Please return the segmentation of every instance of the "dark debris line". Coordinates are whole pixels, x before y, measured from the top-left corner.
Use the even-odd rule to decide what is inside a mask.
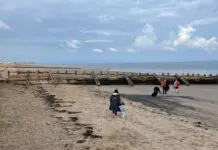
[[[82,113],[83,112],[76,112],[66,110],[62,110],[56,109],[62,107],[61,104],[62,103],[69,103],[61,100],[62,99],[57,99],[55,95],[48,94],[50,93],[42,87],[41,86],[37,86],[35,89],[36,92],[38,93],[35,95],[43,99],[48,105],[52,111],[60,113],[66,113],[70,115]],[[74,128],[72,125],[68,126],[74,129],[71,130],[75,131],[80,130],[84,130],[86,131],[82,134],[84,138],[83,140],[78,140],[77,142],[78,144],[85,143],[88,138],[96,139],[100,139],[104,137],[97,135],[95,135],[93,134],[94,130],[93,132],[94,128],[90,125],[92,124],[84,124],[78,123],[79,118],[75,116],[70,116],[68,121],[67,122],[73,122]],[[57,119],[62,123],[66,122],[66,120],[62,120],[64,119],[61,117],[56,117],[56,119]],[[65,127],[67,128],[63,128],[68,131],[67,132],[68,135],[72,135],[69,130],[71,128]],[[70,102],[71,104],[76,103],[74,102]],[[67,125],[65,124],[64,124],[65,126]]]

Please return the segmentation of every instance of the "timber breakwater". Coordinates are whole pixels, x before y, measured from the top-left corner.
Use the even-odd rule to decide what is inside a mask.
[[[6,82],[10,83],[31,85],[38,84],[76,84],[93,85],[95,84],[99,86],[102,85],[131,85],[129,86],[138,85],[144,85],[148,84],[157,85],[163,80],[167,80],[171,83],[173,83],[175,79],[178,79],[181,83],[186,85],[195,84],[218,84],[218,75],[214,75],[210,74],[209,75],[193,74],[185,74],[181,75],[175,74],[176,75],[167,74],[143,73],[127,72],[111,71],[92,69],[86,69],[69,67],[45,66],[38,65],[4,64],[0,64],[0,79],[2,82]]]

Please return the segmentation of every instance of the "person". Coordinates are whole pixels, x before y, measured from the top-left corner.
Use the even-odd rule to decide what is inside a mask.
[[[118,93],[118,89],[115,89],[113,94],[111,95],[110,100],[110,105],[109,109],[112,111],[114,116],[117,116],[117,113],[119,110],[120,109],[119,106],[122,105],[119,92]]]
[[[174,83],[174,88],[176,93],[178,94],[179,92],[180,82],[176,79]]]
[[[162,81],[161,80],[160,86],[161,86],[163,90],[163,94],[166,94],[166,80]]]
[[[152,97],[156,97],[158,93],[162,93],[161,92],[159,87],[154,87],[152,95]]]
[[[118,114],[120,118],[124,118],[125,114],[125,110],[124,107],[125,103],[123,101],[119,107],[119,109]]]
[[[170,82],[166,81],[165,89],[166,91],[166,95],[167,93],[168,92],[170,88],[169,83]]]

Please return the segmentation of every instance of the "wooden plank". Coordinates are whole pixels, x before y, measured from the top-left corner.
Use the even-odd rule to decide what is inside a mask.
[[[30,76],[28,72],[27,71],[27,76],[26,85],[29,86],[31,85],[30,80]]]
[[[95,74],[93,70],[92,75],[92,76],[96,84],[96,85],[100,86],[101,85],[99,80]]]
[[[184,77],[177,75],[175,76],[181,80],[181,81],[185,83],[185,85],[189,86],[190,84]]]
[[[129,77],[129,76],[124,73],[123,72],[123,76],[127,81],[130,86],[133,86],[134,85],[133,82]]]
[[[51,79],[53,84],[55,83],[54,78],[51,72],[49,70],[48,74],[50,78]]]

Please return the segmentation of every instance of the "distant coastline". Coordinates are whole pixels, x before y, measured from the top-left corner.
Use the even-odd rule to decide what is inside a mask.
[[[13,64],[18,65],[31,65],[45,66],[68,67],[89,69],[93,69],[113,71],[132,72],[151,73],[155,73],[159,74],[164,73],[176,74],[174,73],[181,74],[188,74],[186,73],[193,74],[210,74],[217,75],[218,73],[218,63],[217,59],[212,61],[202,61],[182,62],[136,62],[130,63],[132,62],[122,63],[115,63],[117,62],[111,63],[73,63],[67,64],[69,63],[57,64],[53,63],[49,64],[32,62],[0,62],[0,64],[4,64],[13,65]]]

